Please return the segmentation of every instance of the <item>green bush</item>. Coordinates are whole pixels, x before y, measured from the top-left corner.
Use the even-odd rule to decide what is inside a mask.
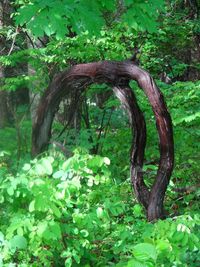
[[[200,219],[197,215],[193,216],[186,215],[151,224],[145,221],[142,208],[134,202],[129,182],[117,183],[111,178],[110,161],[107,157],[89,155],[85,150],[76,149],[72,157],[67,159],[55,152],[37,159],[25,164],[15,177],[8,173],[0,180],[1,209],[0,234],[0,266],[7,266],[114,266],[195,266],[198,258],[199,238],[196,230],[200,223]]]

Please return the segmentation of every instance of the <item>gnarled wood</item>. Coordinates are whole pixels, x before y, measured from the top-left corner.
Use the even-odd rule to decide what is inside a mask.
[[[47,148],[51,134],[51,126],[56,111],[62,98],[67,96],[70,90],[76,90],[84,91],[91,83],[106,83],[111,86],[116,94],[120,95],[122,102],[128,111],[133,125],[135,135],[131,155],[131,179],[138,199],[143,205],[147,211],[147,216],[150,221],[164,217],[163,206],[163,202],[166,189],[172,172],[174,159],[172,123],[162,94],[154,82],[149,73],[135,65],[130,61],[119,62],[107,61],[102,62],[97,62],[77,65],[68,70],[62,72],[55,77],[43,97],[39,106],[36,119],[33,126],[32,145],[32,154],[36,155]],[[144,183],[142,175],[142,168],[144,153],[146,130],[143,116],[140,111],[133,93],[128,89],[128,84],[131,79],[136,80],[140,88],[145,92],[152,107],[156,120],[156,124],[159,136],[160,160],[157,175],[153,186],[150,193]]]
[[[144,158],[144,154],[146,143],[146,126],[143,114],[138,106],[136,98],[133,92],[130,87],[126,86],[126,87],[123,86],[119,87],[114,87],[113,90],[115,94],[121,102],[128,113],[132,128],[133,141],[132,143],[130,159],[131,159],[131,166],[130,170],[131,176],[131,182],[134,189],[135,194],[139,202],[148,210],[148,205],[149,201],[150,193],[147,187],[144,182],[143,177],[143,172],[142,170]]]

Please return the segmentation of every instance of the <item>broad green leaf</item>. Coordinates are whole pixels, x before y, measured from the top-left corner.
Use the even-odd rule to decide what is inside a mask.
[[[61,213],[59,209],[59,208],[56,207],[56,204],[55,206],[52,202],[50,206],[51,207],[51,211],[52,210],[54,215],[59,218],[61,217]]]
[[[143,261],[150,259],[156,260],[157,256],[157,254],[155,246],[151,244],[147,243],[141,243],[136,245],[135,245],[133,249],[133,253],[136,259]]]
[[[190,234],[190,229],[185,225],[181,223],[180,222],[177,226],[177,231],[180,232],[186,232]]]
[[[15,17],[15,19],[16,23],[22,26],[24,24],[29,22],[34,16],[37,12],[38,10],[38,6],[36,5],[29,5],[25,6],[21,7],[23,8],[18,9],[19,14]]]
[[[79,263],[80,265],[81,256],[80,256],[75,252],[76,253],[73,252],[72,254],[74,259],[78,265]]]
[[[53,171],[52,165],[50,160],[47,158],[43,158],[41,161],[41,163],[46,173],[46,174],[51,175]]]
[[[168,251],[172,250],[171,244],[170,244],[168,240],[158,240],[156,246],[156,247],[159,251],[168,250]]]
[[[57,240],[61,238],[61,233],[60,224],[56,222],[52,221],[50,222],[49,222],[42,235],[46,240]]]
[[[47,199],[43,196],[45,195],[38,195],[35,200],[34,205],[35,210],[41,211],[45,211],[47,210],[49,205],[48,206]]]
[[[23,236],[15,235],[9,242],[11,248],[14,249],[26,249],[27,245],[26,237],[25,239]]]
[[[46,221],[42,222],[38,222],[40,223],[37,225],[37,234],[40,236],[42,236],[46,229],[47,229],[48,225]]]
[[[114,11],[116,7],[116,1],[112,0],[101,0],[101,3],[104,8],[110,11]]]
[[[40,176],[42,176],[46,174],[46,171],[43,165],[39,163],[37,163],[35,167],[35,173]]]
[[[71,258],[67,258],[65,261],[65,267],[71,267],[72,265],[72,258],[70,257]]]
[[[62,170],[60,170],[58,171],[53,174],[53,178],[58,179],[63,177],[61,176],[63,176],[65,172]]]
[[[25,165],[24,163],[23,170],[26,171],[30,170],[31,166],[30,164],[26,163]]]
[[[133,208],[134,215],[139,216],[141,216],[142,212],[142,208],[141,205],[137,204],[135,204]]]
[[[68,159],[63,163],[62,168],[64,171],[70,170],[72,162],[73,162],[73,158],[70,158]]]
[[[61,231],[60,224],[56,222],[50,222],[49,225],[51,232],[55,235],[53,236],[57,239],[61,238]]]
[[[14,194],[14,190],[13,187],[9,187],[8,189],[7,187],[7,193],[11,196],[15,195]]]
[[[185,233],[181,231],[182,232],[178,232],[178,231],[174,233],[173,236],[173,240],[178,242],[182,241],[185,235]]]
[[[89,160],[88,164],[91,168],[96,167],[101,167],[102,166],[104,162],[104,158],[101,157],[97,155],[98,156],[96,156]]]
[[[103,209],[100,207],[98,207],[96,211],[97,215],[98,218],[102,218],[103,216]]]

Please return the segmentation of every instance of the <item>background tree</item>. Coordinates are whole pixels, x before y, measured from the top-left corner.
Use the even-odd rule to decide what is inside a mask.
[[[6,91],[0,91],[0,128],[4,128],[8,123],[9,121],[9,116],[8,99],[8,95]],[[0,3],[0,28],[3,34],[3,27],[6,26],[6,16],[8,19],[9,11],[9,5],[8,1],[4,1]],[[2,33],[0,37],[0,50],[2,55],[5,54],[6,50],[5,38]],[[0,74],[1,82],[2,84],[2,78],[3,80],[5,74],[5,70],[3,66],[0,66]]]

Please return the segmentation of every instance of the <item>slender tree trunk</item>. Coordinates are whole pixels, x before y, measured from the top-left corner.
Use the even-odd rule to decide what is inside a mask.
[[[4,67],[2,66],[0,66],[0,128],[4,128],[8,123],[9,121],[9,117],[8,102],[7,100],[8,96],[7,92],[3,90],[1,90],[3,84],[4,72]],[[7,1],[3,0],[5,1],[0,2],[0,31],[3,27],[5,22],[5,13],[7,12],[8,8],[8,1]],[[2,56],[5,52],[5,38],[2,34],[0,37],[0,52]]]
[[[38,88],[38,84],[37,80],[35,80],[32,85],[33,88],[30,88],[29,92],[30,106],[30,112],[32,123],[34,122],[36,115],[37,108],[40,102],[41,97],[40,93],[34,91],[35,88]],[[34,47],[41,48],[43,45],[44,44],[39,41],[40,40],[32,41],[31,36],[27,35],[26,39],[27,47],[31,49],[32,48],[36,48]],[[34,76],[36,73],[36,71],[31,64],[28,63],[27,68],[29,77],[30,76]]]
[[[3,83],[4,83],[3,79],[8,77],[12,77],[17,76],[22,74],[20,73],[27,73],[27,68],[26,64],[16,68],[12,67],[8,67],[0,66],[0,77],[1,81],[0,82],[0,128],[12,123],[16,117],[16,110],[17,106],[27,104],[29,103],[28,92],[27,88],[20,88],[13,92],[7,92],[2,90]],[[11,2],[7,0],[2,0],[0,3],[0,28],[6,27],[14,24],[10,16],[12,12]],[[7,41],[5,36],[2,34],[0,37],[0,50],[1,56],[9,55],[16,50],[16,37],[14,37],[12,41]],[[16,33],[17,35],[17,28]]]
[[[7,104],[7,93],[4,91],[0,91],[0,129],[3,128],[8,125],[9,119],[9,114]]]

